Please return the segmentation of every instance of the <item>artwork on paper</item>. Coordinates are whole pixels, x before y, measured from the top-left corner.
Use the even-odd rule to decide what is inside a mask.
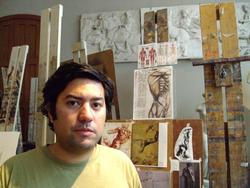
[[[155,66],[168,65],[177,64],[177,50],[176,43],[174,42],[164,42],[162,43],[153,43],[149,44],[139,45],[138,50],[138,68],[157,67]]]
[[[192,136],[193,130],[189,123],[188,123],[186,127],[183,128],[179,134],[179,135],[176,141],[174,149],[174,154],[177,159],[182,160],[193,160],[193,149]]]
[[[168,13],[169,41],[174,41],[177,43],[178,55],[178,59],[198,58],[202,58],[202,42],[201,37],[200,18],[199,5],[191,5],[187,6],[169,7],[168,9]]]
[[[132,123],[130,122],[106,122],[105,125],[103,134],[101,142],[101,144],[110,147],[123,151],[129,158],[131,155],[131,145],[132,127]]]
[[[238,39],[240,52],[240,56],[249,56],[250,54],[250,15],[250,3],[244,2],[241,3],[236,3],[236,13],[237,17]]]
[[[16,154],[16,153],[20,132],[16,132],[12,131],[11,132],[5,131],[0,131],[0,141],[1,139],[0,146],[0,166],[8,159]]]
[[[156,65],[157,49],[157,44],[156,43],[153,43],[149,44],[139,45],[138,52],[138,68],[152,67]]]
[[[157,123],[153,124],[145,124],[139,125],[141,124],[134,124],[133,127],[132,149],[132,154],[131,158],[134,164],[139,165],[150,165],[157,166],[158,164],[158,140],[159,128]]]
[[[115,62],[122,62],[135,61],[137,60],[138,46],[140,43],[140,17],[139,10],[131,10],[129,11],[103,12],[99,13],[87,14],[82,14],[80,22],[81,32],[81,40],[87,41],[87,49],[89,54],[95,53],[109,49],[113,49],[114,57]]]
[[[151,68],[143,69],[138,69],[134,71],[134,93],[133,114],[133,119],[144,119],[167,118],[173,118],[173,70],[171,66],[164,66],[162,67]]]
[[[137,171],[140,178],[141,182],[143,188],[163,188],[170,187],[170,172],[160,170],[144,169],[138,169],[137,167]]]
[[[186,187],[195,188],[200,188],[201,186],[201,161],[197,160],[193,160],[195,161],[180,161],[179,164],[179,187],[182,188],[188,188]]]

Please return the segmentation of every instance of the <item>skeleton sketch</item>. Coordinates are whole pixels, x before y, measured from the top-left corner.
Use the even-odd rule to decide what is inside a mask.
[[[168,17],[169,37],[170,41],[176,41],[177,43],[178,54],[178,58],[182,59],[187,58],[200,58],[202,57],[202,53],[201,49],[202,49],[201,37],[199,6],[195,6],[191,5],[193,6],[187,6],[169,7],[168,10]]]
[[[182,129],[175,144],[174,153],[175,153],[175,157],[180,160],[193,160],[193,155],[192,138],[192,127],[188,126],[191,124],[189,122],[186,127]]]
[[[239,43],[240,53],[241,56],[245,56],[250,55],[250,29],[249,31],[250,25],[250,3],[236,3],[236,11],[237,19],[238,25],[237,23]]]
[[[169,96],[170,90],[170,81],[169,79],[170,73],[166,72],[162,72],[157,70],[153,72],[148,76],[148,82],[150,90],[151,93],[153,98],[153,102],[149,111],[148,116],[150,118],[166,118],[167,116],[170,104],[170,94]]]
[[[81,19],[81,40],[86,40],[87,44],[87,49],[90,54],[108,49],[112,49],[114,54],[115,62],[136,61],[137,53],[137,45],[140,44],[140,34],[139,11],[132,10],[130,11],[104,12],[93,14],[82,14]]]
[[[173,71],[171,66],[165,66],[161,67],[143,69],[139,69],[135,70],[134,81],[134,98],[133,119],[143,119],[147,118],[151,119],[160,118],[173,118],[173,92],[172,75],[173,77],[172,71]]]

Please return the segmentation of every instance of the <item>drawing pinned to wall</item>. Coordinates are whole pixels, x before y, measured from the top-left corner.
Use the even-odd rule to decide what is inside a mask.
[[[192,136],[193,130],[189,123],[188,123],[185,128],[182,129],[176,141],[174,149],[174,153],[176,158],[180,160],[193,160],[193,147]]]
[[[189,162],[184,161],[180,161],[179,166],[179,187],[182,188],[198,188],[202,187],[201,180],[201,164],[200,166],[201,161],[197,160],[192,160],[194,161],[187,161]]]
[[[138,48],[138,68],[143,68],[159,66],[164,65],[168,65],[177,64],[177,47],[175,42],[164,42],[160,43],[154,43],[139,45]]]
[[[202,58],[202,47],[201,36],[200,21],[200,17],[199,6],[197,5],[192,5],[188,6],[168,7],[168,19],[169,37],[169,41],[177,41],[178,57],[179,59],[196,58]]]
[[[128,157],[132,156],[131,155],[131,145],[132,127],[132,122],[107,122],[106,121],[104,130],[103,135],[101,142],[102,145],[105,145],[113,148],[118,149],[122,151],[127,154]]]
[[[144,69],[135,70],[134,75],[134,95],[133,116],[134,119],[143,119],[147,118],[151,119],[160,118],[173,118],[173,70],[171,66],[166,66],[162,67]]]
[[[155,170],[149,169],[138,169],[137,167],[137,171],[141,181],[142,185],[143,188],[165,188],[170,186],[170,172],[164,171]]]
[[[139,10],[131,10],[129,11],[125,11],[107,12],[88,14],[82,14],[80,22],[81,32],[80,40],[86,40],[87,44],[88,53],[90,54],[109,49],[113,50],[115,62],[120,62],[137,61],[137,49],[140,42],[140,17]]]
[[[236,3],[236,9],[238,32],[239,46],[240,50],[240,54],[241,56],[245,56],[250,55],[250,17],[250,3],[243,2],[245,3]]]

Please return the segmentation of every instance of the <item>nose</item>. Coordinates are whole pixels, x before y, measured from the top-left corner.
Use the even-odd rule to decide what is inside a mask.
[[[93,117],[93,112],[90,105],[89,104],[85,104],[80,108],[78,117],[79,121],[84,122],[88,122],[92,121]]]

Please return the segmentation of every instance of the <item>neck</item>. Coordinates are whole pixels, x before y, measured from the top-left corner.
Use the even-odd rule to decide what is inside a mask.
[[[59,143],[57,143],[49,145],[49,149],[52,154],[53,155],[57,158],[65,162],[69,163],[73,163],[82,162],[88,160],[93,152],[94,152],[95,147],[91,148],[87,150],[77,151],[70,151],[63,148]]]

